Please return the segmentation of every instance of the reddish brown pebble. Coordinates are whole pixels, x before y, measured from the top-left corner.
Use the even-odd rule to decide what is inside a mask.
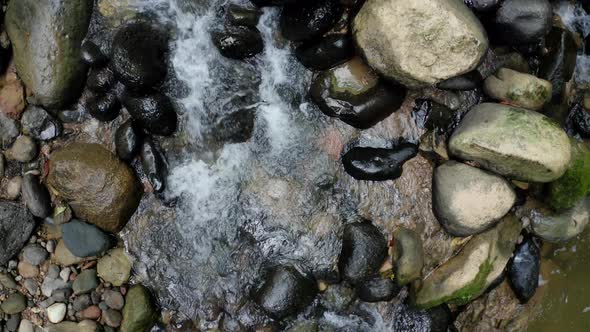
[[[96,320],[96,319],[100,318],[101,314],[101,311],[99,307],[95,305],[93,305],[81,311],[81,316],[86,319]]]

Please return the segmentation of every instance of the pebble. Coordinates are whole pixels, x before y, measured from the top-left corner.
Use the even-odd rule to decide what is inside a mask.
[[[31,245],[27,245],[23,250],[23,259],[27,262],[33,265],[38,266],[45,262],[48,257],[48,253],[46,249],[37,244],[33,244]]]
[[[22,320],[21,321],[18,330],[18,332],[34,332],[34,327],[31,321],[27,320],[28,319],[24,319]]]
[[[108,252],[108,254],[98,260],[97,268],[98,274],[104,281],[112,284],[115,286],[120,286],[126,283],[129,279],[131,272],[132,265],[123,248],[116,248]]]
[[[76,256],[81,257],[87,257],[99,255],[109,249],[112,245],[112,240],[110,236],[95,226],[78,220],[73,220],[61,226],[62,228],[62,235],[64,243],[69,251]]]
[[[59,276],[62,280],[67,281],[69,280],[71,272],[70,268],[66,267],[60,271]]]
[[[67,310],[67,306],[63,303],[56,303],[47,308],[47,315],[50,322],[55,324],[61,322],[65,317]]]
[[[76,311],[82,311],[87,308],[92,304],[91,296],[87,294],[83,294],[76,297],[73,302],[73,309]]]
[[[7,181],[5,185],[3,185],[3,197],[9,200],[15,200],[20,196],[23,180],[21,176],[15,176]]]
[[[121,293],[116,291],[110,290],[106,290],[104,294],[103,293],[103,298],[107,306],[111,308],[116,310],[120,310],[123,308],[124,304],[124,299]]]
[[[17,287],[17,285],[13,278],[10,274],[4,273],[0,273],[0,285],[3,287],[10,289],[16,289]]]
[[[56,242],[53,240],[49,240],[46,245],[46,250],[50,253],[54,253],[55,251],[56,246]]]
[[[51,199],[48,190],[41,182],[38,176],[31,174],[25,174],[23,178],[23,183],[21,189],[22,190],[21,195],[25,204],[34,216],[44,219],[51,215],[52,211],[51,204]]]
[[[120,312],[110,309],[106,309],[108,310],[103,311],[103,317],[106,324],[111,327],[119,327],[121,323],[122,319],[122,316]]]
[[[58,266],[53,264],[48,267],[48,268],[46,277],[49,278],[54,279],[58,278],[59,274],[60,271]]]
[[[39,288],[36,281],[32,279],[26,279],[23,284],[28,293],[33,296],[37,296],[39,293]]]
[[[46,277],[41,285],[41,291],[43,295],[47,297],[51,297],[54,291],[59,290],[57,289],[71,288],[70,284],[60,279],[55,279]]]
[[[94,320],[99,318],[101,315],[101,311],[99,307],[95,305],[93,305],[88,307],[80,312],[82,318]]]
[[[32,160],[36,157],[37,153],[37,146],[35,142],[31,137],[27,136],[21,135],[16,140],[10,149],[5,152],[6,159],[15,160],[21,162],[28,162]]]
[[[38,267],[24,261],[20,261],[18,264],[18,274],[25,278],[34,278],[38,276],[39,274],[39,269]]]
[[[14,293],[9,295],[5,301],[0,304],[0,308],[3,312],[7,314],[12,315],[22,312],[26,307],[27,303],[26,299],[22,294],[18,293]]]
[[[15,332],[17,329],[20,323],[21,318],[20,315],[21,314],[13,314],[15,315],[10,315],[6,321],[6,329],[10,332]]]
[[[72,287],[75,295],[85,294],[89,293],[96,288],[99,284],[96,274],[96,270],[90,269],[91,270],[86,270],[79,274],[75,280]]]

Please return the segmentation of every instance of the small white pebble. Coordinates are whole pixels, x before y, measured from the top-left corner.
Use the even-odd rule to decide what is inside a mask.
[[[56,323],[60,323],[65,317],[67,310],[67,306],[63,303],[57,303],[52,305],[47,308],[47,315],[50,322],[56,324]]]
[[[69,279],[71,271],[70,268],[66,267],[67,268],[62,269],[59,274],[60,278],[64,281],[67,282]]]

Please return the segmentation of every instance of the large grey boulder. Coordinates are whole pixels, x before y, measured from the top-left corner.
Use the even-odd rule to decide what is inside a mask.
[[[417,87],[434,84],[447,79],[470,71],[476,67],[488,49],[488,41],[485,31],[476,17],[460,0],[367,0],[353,22],[353,33],[357,44],[370,65],[385,76],[410,87]]]
[[[18,253],[27,242],[34,228],[35,224],[33,217],[29,211],[25,207],[13,202],[0,201],[0,265],[4,265],[13,257]]]
[[[85,69],[80,52],[81,43],[87,32],[92,11],[93,1],[88,0],[65,1],[61,0],[20,0],[9,2],[5,19],[6,29],[12,43],[14,51],[14,58],[18,74],[27,87],[34,94],[34,102],[49,108],[61,108],[73,100],[81,90]]]
[[[516,194],[510,185],[504,178],[465,164],[449,161],[437,168],[434,173],[433,182],[433,207],[438,220],[449,233],[455,236],[467,236],[479,233],[489,228],[509,211],[516,201]]]
[[[513,252],[522,228],[521,224],[513,215],[508,215],[495,227],[485,232],[475,236],[468,242],[458,255],[453,257],[436,269],[424,279],[420,288],[414,290],[413,298],[417,306],[421,308],[430,308],[445,303],[457,305],[464,305],[483,294],[487,288],[501,276]]]
[[[449,151],[453,156],[477,162],[487,169],[514,179],[533,182],[551,182],[562,176],[568,168],[571,156],[571,146],[568,136],[560,126],[546,116],[536,112],[500,104],[482,103],[469,111],[451,137],[449,143]]]

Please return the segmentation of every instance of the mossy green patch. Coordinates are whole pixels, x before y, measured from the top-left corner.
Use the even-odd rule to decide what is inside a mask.
[[[563,176],[547,186],[547,195],[546,202],[555,210],[560,211],[572,208],[581,199],[590,193],[590,149],[582,142],[572,141],[572,159],[567,170]]]

